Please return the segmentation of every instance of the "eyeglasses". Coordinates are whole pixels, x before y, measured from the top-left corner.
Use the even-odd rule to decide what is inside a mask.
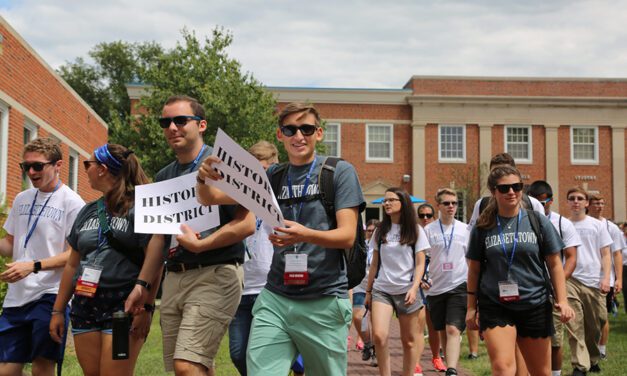
[[[400,201],[400,199],[396,198],[386,198],[388,199],[384,199],[383,202],[384,204],[391,203],[398,201]]]
[[[593,206],[605,206],[605,203],[601,201],[595,201],[590,204]]]
[[[84,162],[83,160],[84,169],[87,171],[92,163],[97,163],[99,164],[100,162],[92,160],[85,160]]]
[[[370,233],[374,232],[374,229],[366,229],[367,234],[368,233]]]
[[[539,200],[539,201],[542,205],[543,206],[547,206],[545,205],[552,201],[552,198],[548,198],[544,200]]]
[[[23,162],[19,163],[20,167],[21,168],[23,172],[29,172],[31,168],[36,172],[38,172],[42,171],[45,166],[49,164],[54,164],[57,162],[55,161],[52,161],[48,162]]]
[[[571,196],[566,199],[569,201],[586,201],[586,198],[582,196]]]
[[[444,201],[439,203],[442,205],[445,206],[457,206],[458,204],[458,202],[456,201]]]
[[[518,192],[522,191],[524,184],[521,182],[517,183],[511,184],[500,184],[496,185],[496,189],[501,193],[504,194],[509,193],[509,192],[511,188],[514,192]]]
[[[418,216],[420,219],[424,219],[426,218],[428,219],[433,218],[434,214],[428,213],[419,213]]]
[[[162,117],[158,119],[161,128],[168,128],[172,122],[178,127],[184,126],[191,120],[203,120],[200,116],[181,115],[173,117]]]
[[[285,125],[280,127],[281,131],[285,136],[290,137],[294,136],[299,129],[303,136],[309,136],[313,135],[318,127],[314,125],[304,124],[300,126],[292,125]]]

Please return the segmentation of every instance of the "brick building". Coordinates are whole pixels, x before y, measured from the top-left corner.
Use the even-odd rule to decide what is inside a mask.
[[[53,137],[61,141],[64,160],[61,175],[61,180],[81,195],[86,201],[95,199],[100,195],[90,188],[85,172],[80,168],[82,161],[88,158],[95,148],[107,141],[107,125],[78,95],[26,42],[4,19],[0,16],[0,201],[10,204],[18,193],[30,184],[27,177],[23,175],[18,164],[22,159],[22,151],[25,143],[37,137]]]

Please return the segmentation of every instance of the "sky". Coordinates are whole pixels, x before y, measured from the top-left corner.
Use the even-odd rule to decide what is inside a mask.
[[[208,36],[215,27],[223,27],[232,33],[234,40],[228,51],[230,56],[240,61],[243,69],[268,86],[400,89],[414,75],[460,76],[571,77],[627,77],[627,0],[524,0],[441,1],[405,0],[394,1],[366,0],[305,1],[251,0],[0,0],[0,13],[53,69],[78,57],[88,58],[87,52],[98,43],[120,40],[131,42],[154,41],[171,48],[181,39],[181,30],[186,27],[200,37]]]

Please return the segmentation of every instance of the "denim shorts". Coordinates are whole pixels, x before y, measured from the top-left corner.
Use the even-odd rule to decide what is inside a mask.
[[[356,292],[358,293],[353,293],[353,302],[352,304],[354,308],[364,308],[365,296],[366,294],[362,292]]]

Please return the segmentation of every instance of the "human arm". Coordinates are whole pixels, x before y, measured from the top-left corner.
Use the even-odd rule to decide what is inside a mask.
[[[477,297],[479,277],[480,267],[480,262],[475,260],[468,259],[468,269],[467,292],[467,306],[466,323],[469,330],[477,330],[479,329],[477,313]]]
[[[613,264],[615,272],[614,294],[619,294],[622,290],[622,282],[623,274],[622,276],[623,268],[622,250],[618,250],[613,252]]]
[[[125,311],[133,314],[142,312],[144,309],[144,304],[153,304],[155,296],[158,290],[163,269],[163,260],[162,251],[164,247],[165,239],[162,234],[153,234],[145,250],[145,258],[140,272],[138,276],[138,280],[144,280],[152,285],[150,292],[143,286],[136,284],[126,300],[125,305]]]
[[[602,278],[600,284],[600,289],[602,293],[608,293],[610,290],[610,281],[611,259],[609,246],[605,246],[600,249],[601,259],[602,274]]]
[[[197,182],[196,186],[197,194],[197,199],[199,203],[206,206],[213,205],[232,205],[238,203],[221,190],[203,182],[207,179],[217,181],[223,178],[221,173],[216,169],[212,167],[212,164],[218,164],[222,162],[217,156],[209,156],[203,161],[198,170]]]
[[[143,280],[149,282],[151,286],[149,291],[143,286],[136,284],[132,292],[138,289],[142,292],[145,297],[145,301],[139,310],[134,310],[134,314],[130,329],[131,335],[138,339],[146,339],[149,333],[155,305],[155,300],[159,289],[163,267],[161,252],[163,245],[162,241],[157,240],[152,245],[150,252],[151,255],[149,267],[151,271],[158,270],[151,281],[150,274],[146,273]],[[148,245],[145,250],[146,255],[142,272],[148,257]],[[142,280],[140,271],[140,275],[138,279]],[[125,312],[126,311],[126,301],[125,303]],[[160,235],[162,239],[164,235]]]
[[[577,256],[577,252],[576,247],[567,247],[563,250],[565,261],[563,267],[564,276],[566,280],[570,278],[572,274],[576,267]]]
[[[53,307],[51,319],[49,327],[51,337],[55,342],[62,343],[65,325],[65,311],[69,301],[72,296],[73,278],[80,263],[80,253],[70,248],[69,252],[70,252],[67,262],[64,268],[57,296]]]
[[[285,220],[286,227],[278,227],[274,228],[275,233],[271,234],[269,238],[273,245],[284,247],[293,245],[299,243],[311,243],[323,247],[333,249],[344,249],[351,248],[355,240],[357,223],[358,207],[351,207],[338,210],[336,214],[337,228],[325,231],[312,229],[304,226],[296,222]]]
[[[405,299],[405,304],[410,305],[414,303],[416,299],[422,278],[424,273],[425,265],[425,251],[420,251],[415,254],[414,276],[412,286],[406,294]]]
[[[378,248],[374,249],[368,275],[367,288],[366,287],[365,307],[371,307],[372,299],[372,292],[374,281],[378,267],[379,261],[379,252]],[[373,237],[374,240],[374,234]]]
[[[26,277],[35,271],[35,260],[30,261],[23,261],[7,263],[6,266],[6,270],[0,274],[0,280],[10,283],[16,282]],[[70,247],[66,251],[48,258],[38,260],[41,264],[41,270],[49,270],[64,267],[70,254]]]
[[[555,306],[560,312],[560,320],[563,322],[567,322],[574,318],[575,314],[572,308],[568,305],[566,292],[564,272],[559,253],[555,253],[544,256],[547,265],[554,293],[555,302]]]
[[[0,256],[7,257],[12,257],[13,251],[13,249],[14,237],[8,233],[4,238],[0,239]]]

